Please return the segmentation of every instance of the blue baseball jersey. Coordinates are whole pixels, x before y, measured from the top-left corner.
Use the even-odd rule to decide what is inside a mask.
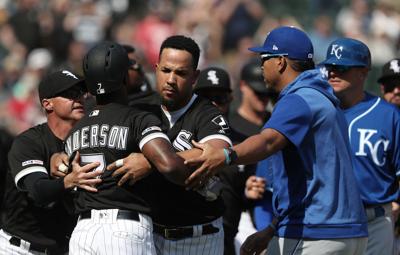
[[[266,188],[264,193],[262,199],[258,200],[254,208],[254,220],[255,226],[257,230],[261,230],[268,226],[272,221],[273,217],[274,219],[272,204],[272,200],[273,188],[272,190],[273,175],[272,177],[273,172],[271,166],[269,162],[270,158],[267,158],[258,162],[256,170],[256,176],[266,178]]]
[[[362,199],[365,205],[373,205],[386,203],[397,200],[399,193],[399,186],[397,182],[397,178],[400,174],[400,113],[399,109],[378,97],[365,93],[365,98],[359,103],[344,111],[345,116],[348,123],[348,134],[354,159],[354,170],[357,181],[358,181]]]
[[[281,237],[294,238],[309,238],[313,239],[367,237],[367,220],[352,167],[352,159],[347,132],[347,123],[331,87],[321,76],[318,70],[311,70],[302,73],[282,91],[269,121],[265,124],[264,128],[271,128],[283,134],[291,143],[284,148],[270,157],[273,171],[273,202],[274,212],[279,220],[277,235]]]

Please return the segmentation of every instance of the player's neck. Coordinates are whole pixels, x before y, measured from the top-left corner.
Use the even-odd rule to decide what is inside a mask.
[[[266,112],[257,112],[252,110],[248,107],[242,104],[239,108],[238,110],[238,114],[242,117],[248,121],[257,125],[263,125],[266,117]]]
[[[352,107],[360,102],[364,99],[365,95],[364,91],[362,90],[360,91],[354,91],[354,93],[338,93],[337,95],[340,100],[340,105],[342,109],[347,109]]]
[[[69,121],[62,120],[58,118],[54,117],[48,117],[48,119],[47,123],[50,129],[55,136],[62,140],[64,140],[76,122],[76,121],[69,120]]]

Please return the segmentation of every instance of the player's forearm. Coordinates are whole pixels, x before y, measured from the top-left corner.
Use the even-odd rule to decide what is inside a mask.
[[[265,129],[259,134],[251,136],[241,143],[234,146],[233,148],[237,155],[237,158],[234,162],[234,164],[241,164],[245,165],[254,163],[264,159],[282,149],[289,143],[287,139],[277,131],[270,129]]]
[[[64,185],[63,178],[55,179],[49,179],[44,175],[40,173],[34,173],[27,175],[24,179],[24,184],[29,193],[37,204],[44,206],[48,205],[53,202],[63,197],[65,190]]]

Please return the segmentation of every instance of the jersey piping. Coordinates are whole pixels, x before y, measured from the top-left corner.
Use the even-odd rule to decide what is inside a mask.
[[[151,140],[152,140],[156,138],[162,138],[168,140],[166,141],[170,141],[168,137],[163,133],[159,132],[161,133],[153,133],[145,137],[140,141],[139,146],[140,150],[142,150],[143,146],[148,142]]]
[[[22,189],[19,185],[18,187],[18,183],[20,179],[29,174],[36,172],[41,172],[46,174],[46,175],[48,174],[45,168],[40,166],[31,166],[33,167],[29,167],[22,170],[15,176],[15,183],[18,188]]]
[[[352,127],[355,123],[357,121],[372,111],[379,103],[381,99],[379,97],[376,102],[367,110],[363,113],[358,116],[351,121],[348,128],[348,132],[349,140],[351,140],[351,133]]]
[[[224,140],[225,141],[231,146],[233,146],[232,143],[232,142],[227,136],[223,135],[220,135],[216,134],[214,135],[210,135],[205,137],[198,142],[200,143],[204,143],[211,140],[216,139]]]

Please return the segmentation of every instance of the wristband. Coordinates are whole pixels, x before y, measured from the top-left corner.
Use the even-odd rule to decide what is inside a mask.
[[[234,163],[235,162],[237,158],[237,154],[236,153],[233,149],[233,148],[229,147],[231,148],[224,148],[223,150],[225,157],[225,163],[226,165],[230,165]]]

